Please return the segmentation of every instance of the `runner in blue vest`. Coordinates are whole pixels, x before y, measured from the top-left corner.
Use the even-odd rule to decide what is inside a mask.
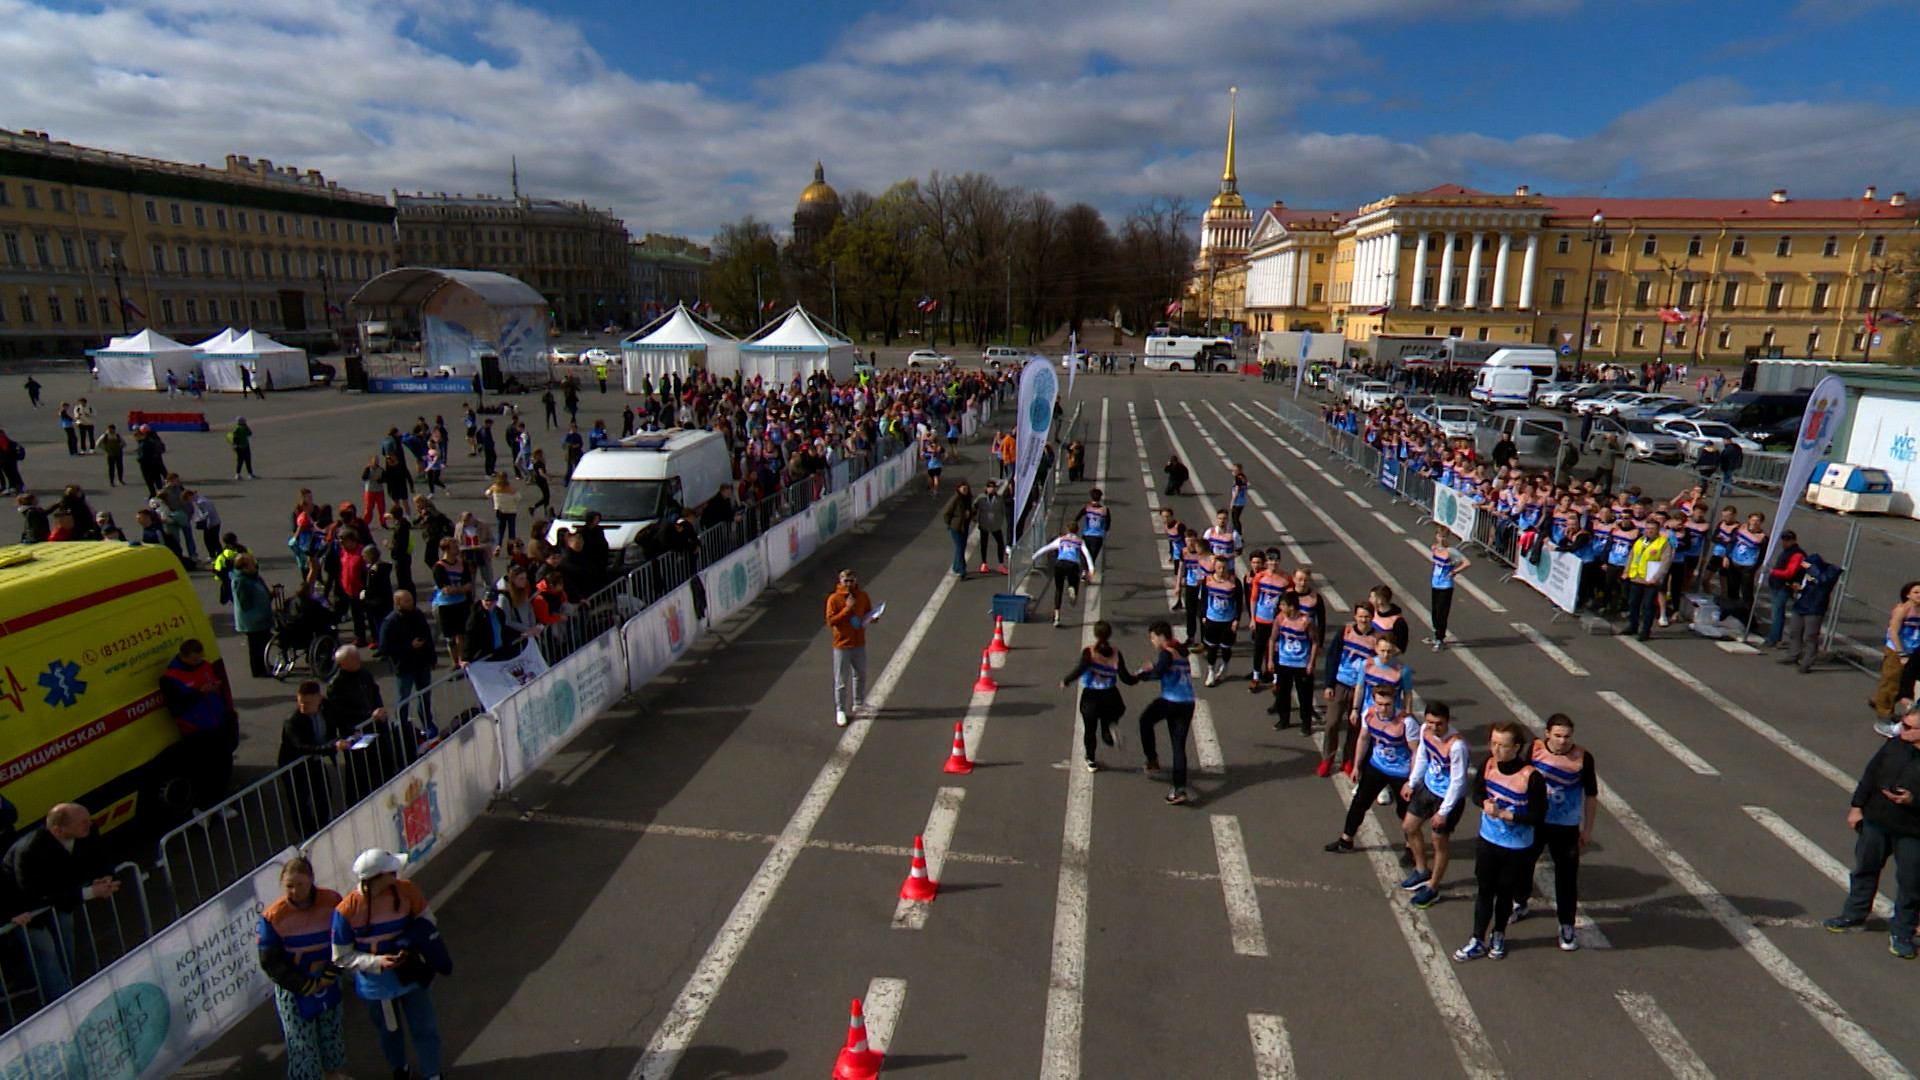
[[[1455,576],[1469,569],[1473,563],[1453,549],[1451,532],[1443,527],[1437,529],[1434,541],[1429,550],[1431,565],[1431,617],[1433,634],[1424,640],[1437,653],[1445,648],[1455,587]]]
[[[1353,621],[1342,629],[1338,648],[1328,651],[1325,698],[1328,703],[1319,764],[1315,774],[1327,778],[1337,765],[1351,779],[1356,768],[1355,744],[1358,732],[1353,706],[1365,664],[1374,654],[1375,631],[1372,605],[1364,601],[1353,608]]]
[[[1142,749],[1145,756],[1145,771],[1149,774],[1160,770],[1153,727],[1164,718],[1172,750],[1169,792],[1165,800],[1169,805],[1184,805],[1192,800],[1186,789],[1187,742],[1195,704],[1195,694],[1187,652],[1174,640],[1171,626],[1162,619],[1148,627],[1153,661],[1134,674],[1138,680],[1155,679],[1160,683],[1160,695],[1144,709],[1139,720]]]
[[[1198,631],[1203,614],[1201,586],[1211,569],[1212,557],[1193,530],[1188,529],[1176,563],[1180,593],[1180,603],[1186,614],[1186,637],[1182,646],[1197,652],[1203,647]]]
[[[1079,531],[1080,524],[1078,520],[1069,522],[1067,531],[1035,553],[1035,562],[1043,555],[1054,552],[1054,602],[1053,627],[1062,626],[1060,611],[1064,594],[1070,587],[1075,603],[1079,600],[1082,565],[1085,567],[1085,578],[1089,583],[1095,580],[1093,564]]]
[[[1337,854],[1354,851],[1353,838],[1358,832],[1368,808],[1380,793],[1390,792],[1396,803],[1397,816],[1404,818],[1407,808],[1404,782],[1410,777],[1416,724],[1396,702],[1396,686],[1382,682],[1372,688],[1369,704],[1361,715],[1357,752],[1361,762],[1358,779],[1339,837],[1323,849]],[[1382,643],[1391,649],[1391,642]]]
[[[1470,748],[1464,736],[1450,729],[1450,707],[1444,702],[1428,702],[1424,711],[1424,720],[1407,787],[1408,809],[1401,822],[1415,870],[1399,884],[1413,894],[1410,902],[1421,909],[1436,903],[1450,859],[1450,837],[1464,811]],[[1425,831],[1431,826],[1431,861]]]
[[[1555,907],[1559,925],[1558,942],[1562,951],[1576,951],[1579,947],[1575,934],[1580,856],[1590,842],[1598,801],[1597,772],[1592,754],[1573,742],[1574,721],[1561,712],[1547,718],[1544,739],[1532,742],[1530,762],[1542,775],[1546,784],[1547,808],[1544,819],[1536,828],[1536,842],[1531,850],[1519,900],[1515,905],[1509,922],[1517,922],[1529,915],[1534,870],[1543,849],[1552,855],[1555,883]]]
[[[1275,730],[1283,730],[1291,726],[1293,704],[1297,700],[1301,713],[1302,733],[1311,738],[1313,721],[1311,675],[1319,646],[1313,635],[1313,617],[1300,608],[1297,593],[1287,592],[1281,596],[1279,609],[1272,627],[1272,650],[1268,659],[1274,679],[1274,705],[1268,711],[1276,715]]]
[[[1230,494],[1231,524],[1234,531],[1239,532],[1242,528],[1242,519],[1249,495],[1249,481],[1243,465],[1235,464],[1233,468],[1232,484]]]
[[[1110,523],[1111,511],[1103,505],[1103,490],[1095,486],[1089,492],[1089,501],[1081,512],[1083,538],[1087,548],[1090,564],[1097,564]]]
[[[1110,748],[1120,745],[1115,726],[1125,713],[1125,704],[1117,686],[1122,682],[1132,685],[1139,680],[1127,668],[1120,652],[1111,642],[1112,628],[1106,621],[1096,621],[1092,628],[1095,643],[1082,649],[1077,665],[1060,681],[1063,689],[1078,678],[1080,688],[1079,707],[1083,730],[1084,765],[1088,772],[1099,772],[1095,737]]]
[[[1472,938],[1452,954],[1460,963],[1484,957],[1499,960],[1506,957],[1505,933],[1514,903],[1526,895],[1525,879],[1533,867],[1529,856],[1535,840],[1535,828],[1543,821],[1549,804],[1543,773],[1532,764],[1524,748],[1530,744],[1529,732],[1515,721],[1494,722],[1489,738],[1489,758],[1474,780],[1470,794],[1481,808],[1475,875],[1477,885]]]

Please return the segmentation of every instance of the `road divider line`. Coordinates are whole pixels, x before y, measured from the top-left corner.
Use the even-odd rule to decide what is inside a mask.
[[[1600,691],[1597,695],[1657,744],[1695,773],[1704,776],[1720,776],[1719,771],[1671,734],[1661,725],[1618,693],[1611,691]]]
[[[1361,507],[1369,510],[1373,510],[1373,504],[1355,491],[1349,490],[1343,490],[1342,493],[1351,501]]]
[[[1390,846],[1373,813],[1366,814],[1355,843],[1363,848],[1387,903],[1421,973],[1422,982],[1442,1020],[1460,1064],[1470,1080],[1494,1080],[1505,1076],[1504,1070],[1482,1024],[1465,993],[1446,948],[1441,944],[1424,913],[1408,904],[1398,883],[1403,873],[1395,854],[1401,845],[1396,842]],[[1343,811],[1354,793],[1344,775],[1335,774],[1332,788]]]
[[[1468,577],[1459,575],[1456,579],[1459,586],[1469,593],[1484,607],[1492,614],[1508,614],[1508,609]]]
[[[1676,1080],[1713,1080],[1713,1074],[1682,1034],[1650,995],[1621,989],[1615,993],[1616,999]]]
[[[957,824],[957,820],[965,795],[965,789],[954,787],[940,787],[937,792],[922,835],[928,876],[936,885],[943,880],[943,869]],[[932,906],[930,902],[900,898],[892,922],[892,929],[923,930]]]
[[[1615,636],[1616,640],[1714,705],[1726,714],[1840,787],[1850,792],[1855,788],[1855,779],[1750,711],[1737,704],[1647,645],[1628,636]]]
[[[1259,904],[1241,828],[1236,816],[1209,815],[1233,950],[1237,956],[1266,957],[1268,952]]]
[[[729,914],[651,1038],[628,1080],[667,1080],[679,1064],[762,918],[766,913],[871,730],[872,720],[859,717],[849,724],[784,829]],[[898,684],[951,593],[957,577],[944,574],[871,689],[867,700],[877,714]]]
[[[559,785],[565,787],[572,786],[594,768],[613,749],[612,744],[608,744],[584,757],[578,764],[558,780]],[[811,644],[811,638],[801,640],[800,644]]]
[[[1194,771],[1200,775],[1217,776],[1224,775],[1226,771],[1221,747],[1211,715],[1210,707],[1205,700],[1196,700],[1191,727],[1191,733],[1195,744],[1197,767]]]
[[[1521,634],[1553,660],[1570,675],[1577,677],[1587,677],[1591,674],[1569,654],[1538,630],[1527,623],[1515,621],[1510,624],[1513,630]]]
[[[963,734],[964,746],[970,760],[977,760],[986,725],[995,696],[995,691],[973,691],[963,721]]]
[[[1613,948],[1610,940],[1585,911],[1585,904],[1576,908],[1574,928],[1577,942],[1584,948],[1607,950]],[[1543,912],[1552,907],[1555,894],[1553,874],[1549,859],[1536,863],[1534,880],[1534,895],[1540,901]]]
[[[1407,536],[1404,528],[1380,511],[1374,510],[1371,515],[1382,525],[1398,536]]]
[[[489,849],[479,852],[456,873],[436,894],[428,905],[437,912],[479,871],[490,858],[493,852]]]
[[[1641,818],[1639,814],[1603,782],[1599,796],[1603,807],[1664,867],[1670,878],[1693,897],[1777,983],[1793,997],[1866,1072],[1880,1080],[1913,1080],[1913,1074],[1748,920],[1741,912]]]
[[[1288,1032],[1282,1017],[1277,1015],[1250,1013],[1247,1018],[1255,1065],[1255,1080],[1296,1080],[1297,1074]]]
[[[1848,866],[1832,856],[1822,847],[1769,808],[1745,804],[1743,811],[1758,824],[1776,837],[1819,873],[1843,890],[1850,888],[1851,871]],[[1872,909],[1875,915],[1889,920],[1893,913],[1893,904],[1884,894],[1876,893]]]
[[[1074,757],[1081,749],[1077,733],[1070,732],[1067,760],[1068,779],[1044,1025],[1040,1080],[1080,1080],[1082,1042],[1094,775],[1074,765]],[[1084,647],[1093,644],[1092,625],[1101,618],[1104,574],[1098,581],[1088,582],[1081,639]],[[1109,400],[1103,397],[1096,468],[1103,473],[1109,456]],[[1132,402],[1127,406],[1137,446],[1142,444]]]
[[[878,977],[871,980],[862,1004],[867,1041],[870,1049],[883,1055],[889,1052],[906,1001],[907,985],[905,979]]]

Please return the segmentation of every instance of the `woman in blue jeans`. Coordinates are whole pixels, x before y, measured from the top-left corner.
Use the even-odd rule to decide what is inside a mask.
[[[966,565],[965,554],[966,538],[973,525],[973,498],[970,486],[966,481],[961,481],[956,486],[943,512],[943,519],[952,539],[953,549],[951,571],[963,580],[966,576]]]

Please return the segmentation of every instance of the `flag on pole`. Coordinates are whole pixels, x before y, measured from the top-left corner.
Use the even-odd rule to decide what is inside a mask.
[[[931,313],[938,308],[938,300],[926,295],[924,295],[915,305],[916,309],[924,313]]]
[[[1662,308],[1659,313],[1660,322],[1670,324],[1675,324],[1687,321],[1689,317],[1678,308]]]
[[[120,304],[122,309],[138,318],[145,319],[146,317],[143,311],[130,300],[126,299],[121,299]]]
[[[326,309],[330,314],[344,316],[345,312],[336,304],[330,302],[326,304]]]
[[[1390,310],[1389,305],[1380,305],[1368,309],[1366,313],[1371,316],[1378,316],[1387,314]]]
[[[1177,299],[1168,304],[1165,313],[1168,316],[1176,316],[1180,314],[1182,307],[1182,302]]]
[[[768,311],[773,310],[779,303],[778,298],[766,300],[762,305],[762,311]]]

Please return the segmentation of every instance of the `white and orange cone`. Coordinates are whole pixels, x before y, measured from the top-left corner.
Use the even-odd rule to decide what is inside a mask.
[[[997,692],[998,687],[991,674],[990,650],[983,650],[978,678],[973,688],[974,693],[990,693]]]
[[[931,901],[937,896],[938,885],[929,878],[922,836],[916,835],[912,854],[910,871],[900,890],[901,899],[916,901]]]
[[[879,1075],[884,1055],[870,1049],[867,1037],[861,1000],[855,997],[852,1001],[847,1043],[839,1053],[833,1071],[833,1080],[872,1080]]]
[[[943,772],[950,774],[970,774],[975,766],[968,757],[965,744],[963,722],[956,722],[950,755],[943,767]]]
[[[1003,617],[996,615],[993,639],[987,649],[992,668],[997,669],[1002,667],[1010,650],[1005,640]]]

